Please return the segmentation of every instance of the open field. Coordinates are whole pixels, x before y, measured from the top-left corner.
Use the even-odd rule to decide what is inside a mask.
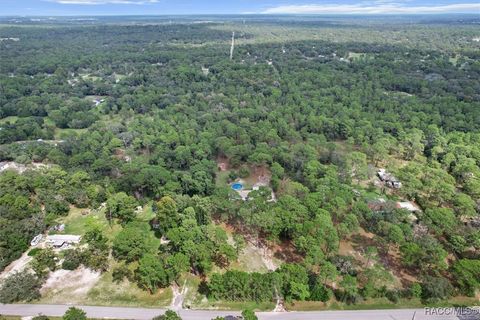
[[[70,303],[77,304],[88,303],[87,295],[90,290],[96,286],[101,274],[82,267],[72,271],[66,270],[58,270],[51,273],[50,274],[46,282],[41,289],[42,298],[37,303],[60,304],[66,304]]]
[[[19,117],[15,116],[7,116],[9,117],[1,118],[0,121],[0,125],[5,124],[8,122],[11,123],[15,123]]]
[[[91,305],[118,306],[131,306],[154,307],[164,307],[169,306],[172,299],[172,290],[169,288],[157,290],[159,291],[155,294],[151,294],[146,291],[141,289],[135,284],[127,280],[125,280],[118,284],[113,282],[111,272],[107,272],[102,274],[97,284],[88,292],[84,303]]]
[[[115,225],[110,225],[107,220],[105,214],[105,209],[86,209],[78,208],[71,206],[69,214],[65,217],[61,217],[56,222],[65,224],[65,229],[63,233],[66,234],[83,235],[89,230],[96,228],[105,231],[105,235],[111,240],[113,240],[114,236],[121,230],[121,226],[114,224]]]
[[[327,302],[327,303],[311,301],[297,301],[286,304],[287,310],[292,311],[303,311],[326,310],[366,310],[389,309],[416,308],[421,308],[425,305],[420,300],[416,299],[400,299],[398,302],[394,303],[385,298],[373,298],[363,302],[355,304],[349,304],[337,302]],[[436,302],[438,303],[429,304],[430,307],[447,307],[470,306],[474,306],[478,305],[478,299],[466,297],[457,297],[446,301]]]

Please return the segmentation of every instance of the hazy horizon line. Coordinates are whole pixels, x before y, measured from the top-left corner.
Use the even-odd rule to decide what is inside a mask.
[[[73,16],[86,17],[95,16],[100,17],[104,16],[109,17],[115,16],[120,17],[133,17],[137,16],[148,17],[175,16],[309,16],[313,17],[318,16],[390,16],[449,16],[462,15],[479,16],[480,21],[480,17],[478,13],[458,12],[431,13],[426,12],[418,13],[388,13],[384,12],[380,13],[308,13],[264,13],[260,12],[252,13],[246,12],[244,13],[193,13],[151,14],[94,14],[96,13],[88,14],[55,14],[41,15],[19,14],[0,15],[0,17],[55,17],[69,17]]]

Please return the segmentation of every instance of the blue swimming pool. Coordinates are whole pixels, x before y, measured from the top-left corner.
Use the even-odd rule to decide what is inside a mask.
[[[231,185],[232,189],[238,191],[243,189],[243,185],[241,183],[237,182],[238,183],[234,183]]]

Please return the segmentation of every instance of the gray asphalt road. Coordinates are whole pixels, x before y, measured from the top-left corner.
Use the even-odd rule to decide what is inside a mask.
[[[454,314],[452,309],[438,309],[430,311],[423,309],[397,309],[395,310],[373,310],[351,311],[323,311],[301,312],[288,312],[284,313],[264,312],[257,313],[258,319],[263,320],[379,320],[480,320],[480,309],[476,309],[478,313],[472,314],[471,310],[458,311]],[[77,306],[87,312],[88,317],[95,318],[133,319],[146,320],[164,313],[166,309],[135,308],[119,307]],[[18,304],[10,304],[6,305],[0,304],[0,314],[5,315],[32,316],[40,314],[51,316],[62,316],[70,306],[62,305]],[[181,310],[179,312],[183,320],[209,320],[218,316],[235,315],[239,315],[239,312],[233,312],[202,310]]]

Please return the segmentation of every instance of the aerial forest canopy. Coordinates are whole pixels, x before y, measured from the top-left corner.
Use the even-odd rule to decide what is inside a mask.
[[[150,294],[186,279],[196,279],[195,293],[211,301],[272,302],[312,301],[358,303],[369,299],[446,301],[453,296],[475,296],[480,287],[480,32],[472,17],[466,19],[417,17],[414,25],[401,19],[377,19],[368,23],[360,18],[253,18],[211,21],[153,19],[142,21],[102,18],[83,25],[73,20],[0,20],[0,271],[28,250],[33,236],[51,231],[78,209],[100,213],[100,220],[67,229],[82,236],[84,246],[59,252],[44,249],[33,257],[32,275],[14,274],[0,289],[0,302],[25,301],[39,298],[33,294],[56,268],[73,270],[81,266],[111,275],[114,281],[131,281]],[[262,271],[241,263],[246,251],[257,248],[271,252],[272,259]],[[8,291],[15,281],[25,287],[25,297]],[[233,56],[229,57],[232,32],[236,32]],[[56,254],[64,261],[60,266],[52,262]]]

